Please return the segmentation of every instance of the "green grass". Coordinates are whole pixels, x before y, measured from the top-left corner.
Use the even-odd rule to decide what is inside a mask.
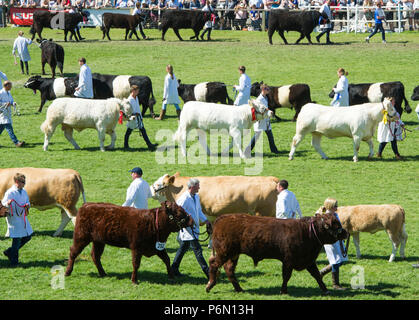
[[[245,292],[237,295],[222,269],[220,281],[209,295],[205,291],[206,281],[192,252],[187,252],[180,269],[187,276],[178,280],[168,280],[163,263],[157,257],[143,258],[139,273],[140,284],[135,286],[130,283],[131,254],[128,250],[107,246],[102,259],[103,265],[109,276],[100,279],[90,256],[90,247],[85,249],[76,263],[72,276],[65,279],[65,290],[51,290],[51,266],[60,265],[65,266],[72,240],[73,225],[68,225],[62,238],[51,237],[61,221],[58,210],[39,211],[31,208],[30,220],[36,236],[20,251],[21,267],[9,270],[5,257],[0,256],[0,287],[5,299],[276,299],[419,299],[419,273],[410,266],[419,259],[419,219],[417,191],[419,187],[418,151],[419,131],[409,132],[407,139],[399,144],[400,153],[407,159],[402,162],[395,161],[389,145],[385,151],[383,160],[367,160],[368,148],[364,142],[361,146],[359,163],[352,163],[353,149],[351,139],[323,139],[322,147],[331,160],[323,161],[310,144],[310,138],[306,137],[299,147],[294,161],[288,161],[289,146],[295,132],[294,111],[286,109],[277,112],[285,121],[273,123],[274,138],[281,153],[278,157],[270,153],[265,135],[262,175],[272,175],[290,181],[290,190],[295,191],[305,216],[312,215],[327,197],[336,197],[341,205],[397,203],[406,209],[406,229],[409,236],[406,249],[407,260],[397,257],[394,263],[387,263],[392,248],[385,232],[361,235],[361,249],[364,259],[356,259],[353,243],[349,250],[349,263],[341,268],[341,283],[350,287],[353,266],[361,266],[365,272],[365,289],[336,292],[323,298],[315,281],[306,271],[294,272],[289,284],[289,295],[279,295],[282,278],[280,261],[264,259],[255,269],[250,258],[241,255],[237,269],[237,276]],[[364,34],[333,34],[330,39],[338,45],[284,45],[277,34],[274,39],[274,45],[269,47],[266,32],[213,31],[214,42],[178,41],[171,29],[167,34],[167,42],[161,42],[158,30],[145,30],[151,41],[114,41],[123,38],[123,30],[111,30],[112,42],[102,41],[99,29],[83,30],[81,34],[89,40],[80,43],[64,42],[62,32],[47,30],[43,36],[57,40],[64,46],[66,54],[64,70],[66,74],[79,73],[77,59],[83,55],[94,73],[147,75],[152,79],[154,93],[157,101],[156,112],[160,110],[166,63],[173,64],[176,77],[186,83],[219,80],[231,85],[238,82],[238,65],[245,65],[253,82],[262,80],[271,85],[306,83],[310,85],[313,101],[329,105],[328,93],[337,80],[336,71],[340,66],[349,71],[349,81],[353,83],[402,80],[408,99],[418,82],[419,33],[387,34],[388,43],[383,45],[378,35],[368,44],[363,43]],[[131,180],[127,171],[136,165],[143,168],[145,180],[151,183],[164,174],[179,171],[185,176],[206,175],[244,175],[247,163],[210,164],[209,160],[204,164],[158,164],[154,153],[148,152],[142,139],[133,134],[130,141],[133,152],[123,151],[124,126],[117,125],[116,151],[100,152],[96,131],[89,130],[73,134],[82,150],[75,151],[57,128],[47,153],[42,151],[43,135],[39,128],[46,114],[36,114],[41,98],[23,87],[27,76],[20,75],[18,66],[13,66],[12,45],[19,28],[0,29],[0,53],[3,58],[1,68],[15,84],[12,92],[21,109],[22,116],[14,118],[15,134],[29,145],[23,149],[15,149],[5,131],[0,137],[0,167],[24,167],[73,168],[82,174],[88,201],[102,201],[120,204],[125,200],[125,192]],[[177,130],[174,107],[169,106],[167,120],[160,122],[145,117],[145,125],[153,143],[159,129]],[[40,49],[31,45],[30,73],[40,74]],[[402,115],[408,129],[413,129],[419,124],[415,112]],[[176,235],[172,233],[167,244],[169,256],[173,259],[177,248]],[[0,236],[0,251],[10,246],[10,240]],[[317,260],[320,268],[328,263],[323,251]],[[297,39],[297,34],[290,32],[287,36],[290,43]],[[0,225],[0,234],[5,235],[7,225],[3,221]],[[186,40],[193,33],[181,30],[182,35]],[[325,283],[331,288],[331,276],[326,276]],[[149,207],[158,206],[157,200],[150,200]],[[204,245],[204,255],[208,260],[210,252]],[[417,104],[410,101],[413,110]]]

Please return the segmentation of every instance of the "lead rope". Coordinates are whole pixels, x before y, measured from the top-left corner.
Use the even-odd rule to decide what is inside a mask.
[[[26,218],[28,214],[28,209],[26,205],[20,205],[15,199],[11,199],[13,204],[13,201],[17,207],[24,208],[24,215],[23,213],[24,224],[25,230],[26,228]],[[10,213],[12,217],[13,215],[13,205],[11,204],[10,209]],[[17,216],[19,216],[17,210],[16,211]],[[22,216],[21,214],[20,216]]]

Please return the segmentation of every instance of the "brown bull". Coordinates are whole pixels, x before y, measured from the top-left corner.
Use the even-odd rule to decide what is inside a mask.
[[[216,219],[213,228],[213,249],[215,253],[209,258],[210,276],[206,289],[208,293],[215,286],[218,269],[223,266],[230,281],[237,292],[242,291],[234,273],[240,254],[246,254],[252,258],[256,267],[258,262],[264,259],[278,259],[282,261],[282,274],[283,280],[280,294],[287,294],[287,284],[294,269],[298,271],[306,269],[316,280],[323,293],[327,294],[328,292],[317,267],[316,260],[324,244],[332,244],[339,240],[347,239],[347,233],[342,227],[338,219],[332,214],[315,215],[314,217],[307,217],[299,219],[278,219],[270,217],[256,217],[244,214],[223,215]]]

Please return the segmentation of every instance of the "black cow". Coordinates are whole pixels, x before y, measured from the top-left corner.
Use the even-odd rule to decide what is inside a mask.
[[[76,41],[80,40],[77,35],[75,31],[79,23],[87,20],[90,12],[84,11],[75,13],[59,12],[51,12],[44,10],[35,10],[33,14],[33,24],[29,32],[32,34],[32,40],[34,40],[36,33],[42,41],[42,35],[41,35],[43,28],[59,29],[64,30],[64,39],[67,43],[67,36],[69,31]],[[64,19],[64,24],[63,21],[62,16]]]
[[[294,85],[274,86],[269,86],[268,102],[268,106],[270,110],[274,112],[274,115],[277,120],[281,120],[275,113],[275,109],[283,107],[290,108],[294,108],[296,112],[292,121],[296,121],[298,115],[302,107],[307,103],[314,102],[311,100],[310,87],[306,84],[292,84]],[[258,97],[261,91],[260,87],[264,82],[254,82],[251,87],[251,96]]]
[[[148,108],[150,108],[150,112],[152,117],[154,117],[154,112],[153,107],[156,102],[153,92],[151,79],[147,76],[141,76],[123,75],[121,76],[92,73],[93,80],[98,80],[103,88],[103,93],[107,92],[105,93],[110,97],[123,98],[127,98],[130,94],[130,87],[133,85],[137,85],[140,89],[138,97],[139,102],[142,106],[142,115],[144,116]]]
[[[162,30],[162,40],[164,41],[165,34],[169,28],[172,28],[179,40],[183,41],[179,33],[179,29],[186,29],[190,28],[195,32],[195,36],[189,38],[199,40],[198,36],[201,29],[204,27],[205,23],[211,19],[211,12],[205,12],[198,10],[165,10],[161,18],[161,23],[158,29]]]
[[[40,43],[39,47],[40,47],[42,51],[41,56],[42,71],[42,75],[45,75],[45,64],[47,63],[50,65],[52,73],[52,78],[55,78],[55,69],[57,65],[60,70],[62,77],[63,75],[64,54],[64,50],[62,46],[56,43],[52,42],[52,39],[49,40],[45,39],[42,40],[38,39],[36,40]]]
[[[141,19],[139,15],[132,15],[113,13],[104,13],[102,16],[102,24],[101,29],[103,33],[103,39],[107,36],[108,40],[111,40],[109,34],[111,27],[125,29],[125,41],[127,38],[129,31],[135,35],[138,41],[140,39],[136,31],[136,27],[138,26],[141,34],[144,40],[147,39],[143,31],[141,23]]]
[[[197,84],[181,84],[181,80],[178,80],[179,84],[178,89],[178,93],[184,102],[185,103],[189,101],[197,101],[219,103],[232,105],[234,101],[229,98],[225,84],[221,82],[205,82]]]
[[[310,34],[319,23],[320,16],[324,18],[324,19],[328,19],[326,13],[321,13],[317,11],[312,10],[306,11],[296,11],[276,10],[272,10],[269,15],[268,28],[268,32],[269,42],[272,46],[272,37],[275,31],[278,31],[278,33],[283,40],[285,44],[289,44],[284,36],[284,31],[295,31],[300,32],[300,38],[296,42],[297,45],[305,36],[311,45],[312,43]]]
[[[67,96],[74,97],[75,88],[78,86],[78,76],[74,77],[60,78],[55,79],[51,78],[43,78],[40,76],[33,76],[28,79],[24,85],[24,87],[33,90],[35,95],[37,90],[39,90],[41,94],[41,104],[37,112],[42,112],[42,109],[46,101],[50,101],[58,98]],[[106,99],[113,96],[109,92],[108,88],[106,84],[97,79],[93,78],[93,87],[94,99]]]
[[[403,112],[402,105],[403,100],[405,105],[405,110],[408,114],[412,111],[407,100],[405,96],[404,89],[404,85],[399,81],[394,82],[380,83],[373,83],[351,84],[348,85],[349,99],[349,105],[356,105],[371,102],[382,102],[385,97],[393,97],[395,100],[395,107],[397,111],[401,116]],[[333,90],[329,93],[329,97],[333,98],[334,94]]]
[[[419,86],[416,86],[413,91],[413,93],[411,97],[411,100],[415,101],[419,100]]]

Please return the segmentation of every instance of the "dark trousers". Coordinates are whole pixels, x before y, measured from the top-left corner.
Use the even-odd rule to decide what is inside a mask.
[[[383,27],[382,23],[378,23],[380,24],[375,24],[375,26],[373,32],[367,37],[369,38],[373,37],[378,31],[381,31],[382,37],[383,42],[385,39],[385,31]]]
[[[29,72],[28,65],[28,61],[22,62],[24,61],[20,60],[21,73],[24,74],[24,65],[26,68],[26,73],[28,76]]]
[[[12,246],[3,252],[8,257],[11,264],[12,265],[17,265],[18,263],[18,252],[25,244],[31,240],[31,236],[25,236],[27,237],[17,238],[12,238]]]
[[[8,123],[10,124],[0,124],[0,136],[4,130],[5,128],[9,135],[9,136],[14,144],[17,144],[19,142],[17,138],[14,133],[13,129],[12,124]]]
[[[279,153],[275,144],[273,135],[271,130],[266,130],[265,132],[268,138],[269,146],[272,153]],[[251,140],[251,150],[253,150],[255,146],[256,142],[256,136],[254,135]]]
[[[188,250],[191,247],[200,266],[204,273],[208,276],[209,268],[203,256],[202,249],[201,245],[199,244],[198,240],[193,240],[183,241],[179,239],[180,246],[176,253],[175,257],[172,264],[172,268],[176,270],[178,270],[180,264],[182,260],[184,255]]]
[[[202,33],[200,36],[202,40],[206,32],[207,34],[208,32],[207,39],[208,40],[210,40],[210,36],[212,29],[213,28],[206,28]]]
[[[142,129],[139,129],[143,138],[146,143],[148,148],[151,150],[151,149],[155,149],[155,146],[151,143],[144,127],[140,128]],[[124,139],[124,148],[127,149],[129,148],[129,138],[131,134],[133,131],[133,129],[127,128]]]
[[[392,142],[391,140],[391,146],[393,151],[395,155],[400,155],[398,151],[397,141],[395,138]],[[384,149],[387,144],[387,142],[381,142],[379,145],[378,153],[381,155]]]
[[[317,37],[317,39],[320,39],[325,33],[326,35],[326,43],[329,43],[330,41],[330,33],[331,29],[330,28],[326,28],[325,30],[320,33]]]

